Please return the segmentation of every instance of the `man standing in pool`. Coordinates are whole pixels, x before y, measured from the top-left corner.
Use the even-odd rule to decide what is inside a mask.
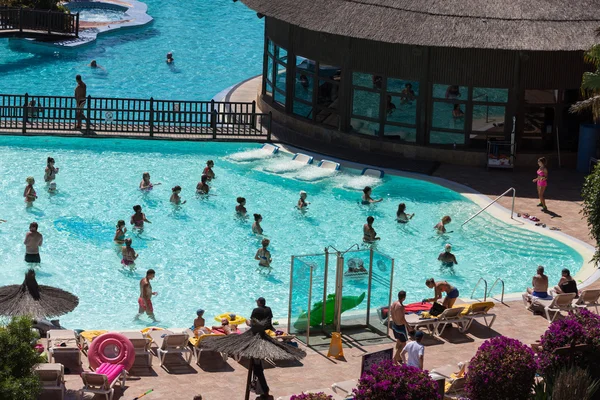
[[[80,75],[76,75],[77,87],[76,85],[74,96],[76,100],[77,109],[76,112],[76,129],[81,129],[82,127],[81,123],[84,118],[88,124],[89,122],[88,118],[84,115],[83,110],[85,106],[87,94],[87,88]]]
[[[140,318],[140,316],[144,314],[144,311],[148,315],[153,322],[158,322],[155,317],[154,314],[152,302],[152,296],[159,294],[156,292],[152,292],[152,287],[150,282],[155,276],[155,271],[152,269],[148,269],[145,277],[140,280],[140,296],[138,299],[138,304],[139,306],[138,313],[134,319],[136,320]]]
[[[42,234],[38,232],[38,225],[36,222],[32,222],[29,227],[29,231],[26,235],[24,242],[26,248],[25,261],[28,263],[32,263],[39,264],[40,262],[39,247],[42,246],[43,240]]]

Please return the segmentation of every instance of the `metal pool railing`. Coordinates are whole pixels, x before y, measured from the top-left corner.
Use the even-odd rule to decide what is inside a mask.
[[[54,11],[36,10],[32,9],[0,7],[0,34],[5,33],[17,33],[21,34],[26,33],[36,33],[42,35],[63,35],[78,37],[79,25],[79,13],[74,14]]]
[[[256,102],[177,101],[169,100],[87,97],[86,102],[78,108],[74,97],[0,94],[0,130],[10,133],[78,134],[89,135],[175,138],[197,140],[213,140],[230,141],[241,140],[270,141],[272,114],[257,112]]]

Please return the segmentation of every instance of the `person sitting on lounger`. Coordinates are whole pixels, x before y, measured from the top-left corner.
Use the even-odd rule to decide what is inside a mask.
[[[434,288],[435,290],[433,298],[423,299],[422,303],[429,302],[435,303],[442,297],[442,293],[445,292],[446,296],[443,301],[442,305],[446,308],[452,308],[457,299],[459,295],[458,288],[454,287],[445,281],[435,282],[433,278],[426,279],[426,286],[429,288]]]
[[[448,266],[453,266],[454,264],[458,264],[456,258],[451,252],[452,248],[451,244],[446,244],[444,249],[445,251],[439,254],[438,259],[440,261],[445,265]]]
[[[205,311],[202,309],[198,309],[197,312],[197,317],[194,321],[193,330],[196,337],[200,336],[204,334],[209,334],[211,331],[211,329],[205,326],[205,320],[203,317],[203,315]]]
[[[554,287],[555,293],[560,294],[571,293],[575,293],[577,298],[578,291],[577,284],[570,274],[569,270],[565,268],[562,271],[562,275],[557,286]]]
[[[548,293],[548,276],[544,274],[544,267],[539,265],[537,269],[537,273],[532,279],[532,288],[527,288],[527,293],[533,296],[538,298],[545,299],[550,297]]]
[[[213,326],[211,330],[216,331],[224,334],[227,335],[234,333],[238,330],[236,325],[231,325],[229,324],[229,320],[226,318],[222,318],[221,321],[221,325],[219,326]]]

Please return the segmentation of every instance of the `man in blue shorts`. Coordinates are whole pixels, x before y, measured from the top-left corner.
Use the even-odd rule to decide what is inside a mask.
[[[406,291],[398,291],[398,300],[392,303],[389,311],[392,321],[391,325],[392,331],[396,340],[396,352],[393,358],[394,362],[401,363],[401,353],[405,346],[408,338],[408,332],[409,328],[405,318],[405,309],[403,302],[406,298]]]

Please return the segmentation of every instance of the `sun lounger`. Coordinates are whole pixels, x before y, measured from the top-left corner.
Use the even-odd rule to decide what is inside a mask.
[[[193,334],[190,329],[189,339],[189,343],[193,346],[192,347],[193,352],[196,359],[196,362],[199,366],[201,354],[203,350],[200,345],[202,341],[208,337],[226,336],[224,334],[216,333],[204,334],[197,337]],[[220,353],[224,361],[227,361],[228,357],[225,353]]]
[[[587,289],[582,291],[578,299],[574,302],[574,306],[579,310],[583,308],[589,308],[594,307],[597,314],[599,313],[598,308],[600,305],[599,301],[600,297],[600,289],[591,290]]]
[[[125,384],[125,367],[122,365],[104,363],[94,372],[83,372],[81,376],[84,386],[81,390],[81,392],[87,392],[97,394],[103,394],[107,400],[112,400],[114,393],[114,386],[118,381],[123,389]]]
[[[469,362],[462,362],[457,365],[448,365],[431,370],[430,374],[437,374],[444,377],[446,380],[445,387],[445,391],[444,389],[446,395],[457,395],[462,393],[464,386],[466,374],[468,368]]]
[[[567,294],[558,294],[553,298],[549,300],[545,300],[537,298],[533,298],[532,303],[532,308],[543,307],[546,317],[549,322],[552,322],[561,311],[571,311],[575,309],[572,303],[575,297],[576,293],[569,293]],[[550,312],[554,313],[552,319],[550,316]]]
[[[192,352],[188,347],[189,334],[185,332],[181,333],[175,333],[169,330],[157,330],[150,332],[149,336],[154,344],[155,343],[157,347],[157,355],[159,359],[159,365],[162,366],[166,355],[178,353],[183,355],[186,354],[185,358],[188,364],[191,363]]]
[[[352,395],[353,389],[356,388],[358,382],[356,379],[352,380],[351,380],[339,382],[332,384],[331,389],[337,394],[341,396],[344,398]]]
[[[312,164],[313,160],[313,157],[307,155],[302,153],[296,153],[292,158],[292,160],[303,163],[304,164]]]
[[[491,329],[492,326],[496,318],[496,315],[489,312],[490,309],[494,307],[494,302],[479,302],[468,305],[462,313],[462,317],[470,319],[463,328],[458,328],[461,333],[467,332],[470,328],[472,324],[475,319],[483,319],[487,327]],[[491,318],[490,322],[488,324],[488,318]]]
[[[361,175],[374,177],[377,178],[383,178],[384,174],[384,171],[382,170],[370,168],[364,168],[361,174]]]
[[[320,168],[329,169],[337,171],[341,170],[340,169],[340,165],[339,163],[328,160],[322,160],[318,163],[318,167]]]
[[[269,154],[275,154],[279,151],[279,147],[275,145],[267,143],[265,143],[261,148],[261,149]]]
[[[426,328],[431,335],[434,335],[437,327],[438,322],[437,318],[431,317],[433,318],[422,318],[416,314],[409,314],[405,316],[407,323],[411,328],[413,330],[417,330],[420,328]]]
[[[81,356],[75,332],[72,330],[49,330],[47,335],[48,337],[48,358],[49,362],[53,362],[54,357],[58,354],[64,354],[77,355],[78,363],[81,364]]]
[[[60,400],[64,399],[65,392],[64,377],[64,365],[57,363],[45,363],[41,364],[37,364],[34,369],[35,373],[38,375],[42,386],[42,394],[49,393],[59,393],[59,398]]]
[[[87,355],[87,351],[92,341],[97,337],[103,334],[109,332],[106,330],[88,330],[81,332],[79,335],[79,342],[80,348],[83,353]]]
[[[150,339],[146,337],[138,330],[127,330],[118,332],[130,340],[134,347],[135,351],[136,358],[146,358],[148,367],[152,365],[152,355],[150,351]]]
[[[467,317],[463,317],[462,314],[465,308],[466,307],[456,307],[452,308],[445,309],[440,315],[437,316],[437,323],[435,332],[438,336],[442,335],[447,325],[452,325],[453,323],[457,325],[460,332],[464,332],[466,326],[471,320]]]

